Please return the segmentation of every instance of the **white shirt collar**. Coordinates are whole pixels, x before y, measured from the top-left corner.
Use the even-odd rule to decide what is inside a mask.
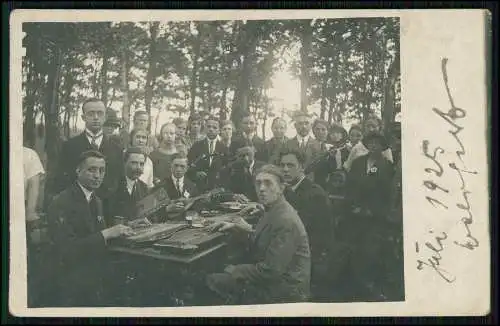
[[[177,178],[173,175],[171,176],[175,186],[177,182],[177,180],[179,180],[179,184],[182,186],[183,186],[184,176],[180,178]]]
[[[95,137],[96,142],[99,148],[101,144],[103,139],[103,132],[102,130],[95,134],[93,132],[86,128],[85,131],[85,135],[90,143],[92,143],[92,137]]]
[[[296,190],[304,179],[305,179],[306,176],[304,176],[306,175],[302,176],[296,184],[291,187],[293,191],[297,191]]]
[[[125,176],[126,181],[127,185],[127,189],[129,194],[131,194],[133,190],[133,188],[137,180],[133,180],[131,179],[127,176]]]
[[[92,194],[93,194],[93,192],[84,187],[78,182],[77,182],[79,186],[83,192],[88,203],[89,202],[90,202]]]
[[[248,134],[243,132],[244,139],[245,138],[251,140],[253,139],[256,133],[254,132]]]
[[[255,164],[255,160],[253,160],[248,169],[249,169],[250,173],[253,174],[253,169]]]
[[[307,144],[309,140],[310,136],[310,134],[309,134],[304,137],[303,137],[298,134],[296,135],[298,136],[296,136],[299,143],[299,145],[303,142],[301,141],[305,141],[305,144]]]

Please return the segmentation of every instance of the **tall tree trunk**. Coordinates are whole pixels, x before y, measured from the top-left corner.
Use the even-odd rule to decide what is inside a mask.
[[[101,78],[100,82],[101,86],[101,99],[106,107],[108,104],[108,91],[109,87],[108,80],[108,72],[109,62],[110,56],[109,51],[106,46],[105,46],[102,53],[103,58],[103,62],[101,70]]]
[[[250,77],[252,73],[252,68],[254,60],[256,48],[261,36],[261,26],[262,22],[248,21],[242,28],[244,35],[240,35],[239,50],[238,48],[239,54],[243,57],[237,87],[233,100],[231,111],[231,119],[235,124],[239,124],[245,112],[249,112]]]
[[[300,106],[300,110],[306,112],[307,110],[308,102],[309,102],[307,93],[310,85],[309,75],[310,63],[310,56],[312,41],[312,31],[311,20],[305,20],[302,26],[301,37],[301,47],[300,51],[301,63],[301,72],[300,83],[301,87]]]
[[[330,60],[328,60],[325,65],[326,71],[324,76],[323,77],[321,91],[321,98],[320,107],[321,105],[320,118],[325,120],[327,100],[327,95],[328,83],[330,78],[331,64]]]
[[[388,132],[391,124],[394,120],[395,116],[395,89],[397,80],[400,73],[400,59],[398,51],[395,58],[391,63],[388,69],[388,74],[384,92],[384,100],[382,108],[382,118],[384,122],[384,128],[386,132]]]
[[[128,66],[128,56],[126,51],[123,51],[121,61],[121,87],[123,95],[123,99],[122,100],[123,104],[122,109],[122,119],[124,123],[122,127],[123,130],[128,131],[130,122],[130,108],[129,97],[128,74],[129,69]]]
[[[51,61],[51,66],[48,74],[46,107],[45,118],[46,116],[45,125],[45,148],[47,156],[47,170],[52,172],[55,167],[58,155],[60,143],[59,120],[59,113],[58,92],[60,80],[60,75],[63,57],[63,53],[61,49],[57,48],[55,50],[54,56]]]
[[[228,116],[227,107],[227,95],[228,85],[225,85],[222,91],[221,100],[220,110],[219,117],[220,115],[220,120],[223,121],[227,120],[227,114]]]
[[[34,64],[30,58],[26,57],[27,72],[26,95],[24,103],[25,107],[24,111],[25,113],[25,117],[23,129],[24,131],[24,141],[25,145],[31,148],[35,145],[35,94],[36,92]]]
[[[72,108],[71,98],[71,94],[74,86],[74,80],[72,68],[67,64],[65,67],[66,73],[64,77],[64,87],[63,100],[61,104],[65,107],[64,123],[63,128],[65,137],[68,138],[70,137],[70,125],[69,125]]]
[[[159,22],[152,22],[149,29],[150,33],[149,48],[149,65],[148,70],[146,75],[145,94],[145,109],[148,114],[148,131],[151,131],[151,106],[153,95],[153,91],[156,75],[157,48],[157,41],[159,26]]]
[[[201,48],[201,44],[203,37],[203,28],[200,22],[195,22],[198,33],[193,47],[194,51],[193,67],[192,69],[190,81],[190,112],[192,115],[195,111],[195,104],[197,92],[197,87],[198,71],[199,63],[198,61],[200,56]]]

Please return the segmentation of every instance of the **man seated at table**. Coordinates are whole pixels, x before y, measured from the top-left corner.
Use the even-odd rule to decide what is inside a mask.
[[[312,264],[312,294],[317,295],[319,290],[323,290],[324,274],[318,273],[322,266],[324,270],[326,260],[332,239],[334,235],[332,214],[330,201],[327,193],[318,185],[306,177],[304,170],[305,158],[303,153],[297,150],[284,149],[280,154],[280,164],[284,177],[285,181],[288,185],[284,193],[286,199],[297,211],[304,225],[309,236],[309,243],[311,248]]]
[[[242,219],[232,223],[228,222],[223,222],[214,226],[212,230],[229,231],[241,235],[242,239],[249,242],[249,260],[247,264],[231,265],[227,266],[223,273],[211,274],[207,276],[207,285],[214,292],[221,296],[225,304],[256,304],[273,303],[304,302],[308,300],[310,293],[310,274],[311,264],[308,237],[304,227],[297,213],[284,197],[283,192],[285,186],[283,176],[279,168],[273,165],[265,165],[257,173],[255,181],[259,202],[264,206],[265,211],[255,228]]]
[[[177,153],[173,154],[171,164],[171,174],[158,185],[158,187],[162,187],[167,191],[168,197],[172,200],[176,200],[180,198],[188,198],[193,197],[198,195],[198,191],[194,182],[187,178],[186,174],[188,167],[188,160],[187,156],[183,153]]]
[[[148,187],[143,181],[139,179],[143,172],[146,159],[146,155],[143,149],[139,147],[130,147],[125,151],[123,159],[124,161],[124,174],[121,179],[116,192],[111,196],[108,215],[106,216],[111,223],[115,217],[123,217],[127,220],[131,220],[136,219],[138,214],[137,203],[139,201],[148,195]]]
[[[82,153],[78,160],[78,164],[76,168],[76,179],[72,185],[55,197],[49,208],[47,216],[52,247],[46,262],[47,281],[53,288],[52,292],[53,306],[99,306],[109,304],[108,299],[105,295],[107,289],[105,276],[107,276],[108,258],[106,246],[110,240],[117,237],[130,235],[132,231],[129,227],[119,224],[111,227],[107,226],[103,216],[101,199],[95,195],[95,190],[101,186],[105,173],[106,162],[104,155],[94,149]]]
[[[265,162],[255,160],[255,155],[256,151],[254,146],[250,144],[245,144],[236,150],[236,160],[223,171],[221,177],[223,186],[235,194],[243,195],[251,201],[257,201],[257,194],[253,179],[257,170],[265,164]]]
[[[157,185],[153,191],[156,191],[161,188],[165,189],[170,200],[171,200],[170,204],[166,207],[167,219],[176,219],[181,216],[184,211],[185,204],[185,200],[199,195],[196,184],[189,179],[186,175],[188,168],[188,157],[183,153],[177,153],[172,155],[171,168],[171,174]]]

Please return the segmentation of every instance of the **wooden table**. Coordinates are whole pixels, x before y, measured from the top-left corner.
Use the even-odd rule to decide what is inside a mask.
[[[148,247],[136,248],[121,246],[117,246],[109,247],[111,251],[129,254],[137,256],[148,257],[164,261],[168,261],[172,262],[188,264],[192,263],[226,246],[227,245],[226,241],[215,245],[202,251],[194,253],[190,255],[184,255],[162,252],[161,250],[154,248],[150,246]]]

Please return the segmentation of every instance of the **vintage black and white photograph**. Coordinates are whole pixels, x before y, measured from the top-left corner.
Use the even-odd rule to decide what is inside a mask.
[[[401,119],[399,18],[361,18],[276,20],[105,22],[23,22],[25,56],[22,63],[23,155],[26,227],[28,307],[162,307],[319,302],[381,302],[404,301],[401,171]]]
[[[400,46],[399,18],[391,17],[360,18],[271,20],[52,22],[23,22],[22,98],[28,307],[171,307],[319,302],[334,303],[404,301],[401,127]]]

